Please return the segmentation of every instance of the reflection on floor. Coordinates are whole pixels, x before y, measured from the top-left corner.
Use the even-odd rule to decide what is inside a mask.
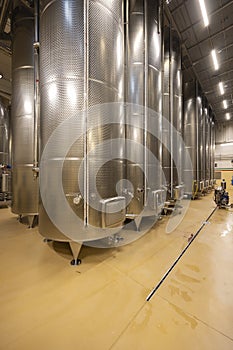
[[[168,349],[233,350],[233,276],[232,272],[233,260],[233,211],[217,210],[155,294],[150,301],[146,303],[146,298],[151,291],[187,244],[190,235],[195,233],[215,207],[212,193],[200,199],[192,201],[186,216],[176,230],[169,234],[165,231],[167,219],[161,220],[145,235],[131,244],[115,249],[102,249],[83,247],[81,252],[82,264],[78,266],[70,266],[71,255],[68,244],[50,243],[45,245],[36,228],[28,230],[26,226],[19,223],[9,209],[0,209],[0,262],[1,289],[0,294],[0,349],[9,350],[41,349],[60,350],[68,349],[93,350],[117,349],[121,350],[136,349],[141,350]]]

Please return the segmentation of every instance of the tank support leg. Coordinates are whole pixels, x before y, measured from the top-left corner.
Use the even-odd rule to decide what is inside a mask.
[[[43,241],[45,243],[49,243],[53,241],[53,240],[48,238],[44,238]]]
[[[72,241],[70,242],[69,243],[73,256],[74,259],[71,261],[71,265],[77,265],[81,264],[81,259],[78,258],[78,256],[82,246],[82,243],[79,243],[77,242]]]
[[[140,225],[142,220],[142,216],[139,216],[134,219],[137,231],[140,231]]]
[[[29,225],[28,228],[33,228],[34,226],[34,225],[37,215],[28,215],[28,221]]]

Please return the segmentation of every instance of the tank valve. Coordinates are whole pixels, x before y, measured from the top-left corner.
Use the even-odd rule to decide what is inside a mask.
[[[80,203],[82,199],[82,196],[80,194],[78,195],[75,197],[74,196],[73,203],[76,205],[80,204]]]
[[[33,174],[34,177],[38,177],[39,175],[39,167],[34,167],[32,168]]]
[[[145,192],[144,188],[137,188],[137,192],[140,193],[144,193]]]

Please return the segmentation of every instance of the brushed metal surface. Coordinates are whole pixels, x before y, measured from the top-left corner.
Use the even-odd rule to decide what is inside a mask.
[[[9,115],[7,106],[4,103],[0,97],[0,165],[5,165],[10,164],[9,147],[10,140],[9,119]],[[7,194],[11,192],[11,178],[10,173],[8,170],[7,172],[0,167],[0,200],[7,199],[6,196],[9,197]]]
[[[128,1],[129,10],[128,8],[127,29],[127,38],[126,36],[127,48],[126,54],[127,60],[126,64],[127,68],[126,97],[126,102],[137,104],[143,106],[145,102],[145,98],[144,94],[145,88],[145,43],[144,20],[144,1]],[[139,214],[143,210],[144,202],[144,193],[136,190],[139,188],[144,190],[144,174],[142,169],[144,164],[144,155],[141,148],[141,152],[137,154],[135,163],[128,161],[126,169],[127,173],[127,178],[131,183],[133,187],[134,196],[131,200],[127,208],[127,213],[131,215]],[[126,129],[126,138],[143,144],[144,140],[143,128],[144,110],[141,115],[130,116],[131,119],[136,118],[137,122],[136,125],[140,126],[140,128],[128,127]],[[131,153],[135,151],[132,148],[127,150],[127,159],[132,159]]]
[[[206,114],[205,103],[205,99],[203,98],[202,104],[203,102],[202,111],[202,112],[200,120],[200,128],[199,132],[200,148],[201,152],[200,153],[200,162],[199,160],[200,168],[200,179],[201,181],[205,181],[205,172],[206,162],[205,143],[206,138],[205,135],[205,124]]]
[[[182,106],[183,97],[182,88],[182,79],[181,56],[181,45],[180,40],[177,33],[173,30],[173,37],[174,59],[173,77],[174,85],[173,91],[174,95],[173,120],[173,125],[175,129],[175,134],[173,137],[174,148],[173,149],[173,189],[183,184],[183,180],[182,176],[183,172],[183,155],[184,149],[183,151],[182,126],[182,115],[183,111]]]
[[[192,177],[193,181],[197,181],[200,192],[210,185],[211,168],[213,165],[213,160],[211,154],[211,125],[210,108],[208,102],[205,97],[202,97],[202,92],[196,81],[185,84],[184,89],[184,139],[186,147],[189,151],[192,162],[193,170],[193,175]],[[185,176],[190,176],[191,173],[187,166],[184,169]]]
[[[8,164],[9,162],[9,116],[8,111],[2,100],[0,98],[0,164]]]
[[[162,112],[161,79],[161,34],[159,26],[158,9],[159,5],[159,1],[147,1],[147,6],[145,19],[147,22],[147,32],[148,42],[147,46],[148,52],[148,65],[147,102],[149,110],[147,115],[148,119],[146,126],[147,126],[146,148],[155,156],[156,164],[154,160],[149,154],[147,157],[146,168],[148,181],[150,185],[150,189],[148,195],[148,204],[153,207],[153,200],[150,201],[151,195],[154,191],[160,190],[162,185],[162,145],[161,141],[162,129]],[[157,133],[158,138],[154,137]],[[157,214],[159,213],[159,208]],[[159,201],[160,205],[161,201]]]
[[[202,181],[201,174],[202,176],[202,154],[204,151],[202,147],[201,148],[202,144],[201,135],[202,137],[201,130],[201,123],[203,111],[203,103],[202,94],[203,94],[198,84],[197,83],[196,92],[196,119],[197,127],[196,125],[197,135],[196,143],[197,153],[197,170],[196,168],[197,173],[197,177],[196,179],[198,183],[201,183]]]
[[[170,196],[173,197],[173,189],[182,183],[182,146],[181,142],[182,138],[182,82],[181,59],[181,44],[177,32],[169,27],[164,27],[164,66],[163,89],[163,116],[170,124],[163,123],[163,154],[162,158],[163,164],[163,170],[165,174],[165,184],[170,190]],[[174,128],[174,132],[172,132],[172,127]]]
[[[32,176],[32,165],[23,164],[25,165],[17,165],[13,172],[13,187],[12,208],[12,212],[16,214],[27,215],[38,215],[38,194],[37,190],[38,186],[37,179]]]
[[[33,56],[33,40],[34,34],[33,17],[32,13],[21,5],[18,1],[14,1],[14,5],[12,25],[12,48],[13,52],[12,59],[12,105],[11,114],[12,134],[12,157],[13,161],[12,166],[12,212],[21,215],[33,215],[38,213],[38,182],[33,176],[33,140],[34,118],[34,79]]]
[[[213,112],[211,110],[211,159],[210,163],[211,165],[211,169],[210,178],[213,184],[215,177],[214,178],[215,169],[215,136],[215,125]]]
[[[183,137],[186,149],[189,153],[191,160],[191,167],[186,164],[189,164],[185,155],[184,158],[184,183],[188,183],[190,179],[199,183],[200,179],[200,163],[199,165],[200,157],[200,123],[202,112],[202,105],[201,92],[198,86],[196,81],[192,81],[184,84],[184,122]]]
[[[40,36],[41,71],[41,140],[42,152],[53,131],[64,121],[77,114],[77,118],[85,118],[85,115],[77,112],[99,104],[123,101],[124,62],[123,57],[123,13],[122,0],[109,0],[67,1],[63,0],[51,1],[41,1]],[[101,203],[96,199],[94,175],[98,169],[96,181],[98,192],[103,199],[117,197],[116,185],[123,177],[124,165],[118,158],[109,161],[105,152],[97,152],[96,147],[102,142],[121,137],[124,133],[124,129],[118,125],[101,125],[105,118],[110,118],[96,111],[95,120],[100,126],[92,129],[92,119],[80,119],[80,127],[84,137],[76,141],[67,154],[63,168],[63,189],[70,207],[83,221],[83,225],[89,225],[101,227],[102,223]],[[41,203],[39,229],[41,234],[54,239],[63,240],[68,240],[51,222]],[[82,162],[87,153],[91,153],[87,160],[82,177],[87,193],[87,197],[90,205],[86,206],[82,197],[78,205],[74,204],[74,197],[81,192],[77,176]],[[64,140],[70,136],[64,133]],[[119,148],[119,158],[123,155]],[[90,130],[85,134],[85,127]]]
[[[206,163],[205,172],[205,180],[208,181],[210,180],[210,164],[211,160],[210,155],[210,137],[211,139],[210,130],[210,121],[209,110],[209,106],[207,106],[207,112],[205,122],[205,138],[206,136],[205,143]]]
[[[136,127],[131,126],[126,128],[126,138],[142,144],[145,149],[150,151],[157,160],[156,165],[153,157],[149,157],[143,149],[136,156],[136,161],[132,162],[128,161],[126,166],[127,178],[132,184],[134,195],[127,208],[127,214],[134,216],[140,214],[144,207],[150,204],[148,199],[153,196],[147,191],[152,192],[161,188],[161,142],[151,134],[157,134],[161,136],[161,74],[161,35],[158,29],[158,11],[159,1],[146,1],[138,0],[127,2],[128,7],[126,11],[128,15],[126,29],[126,79],[125,98],[126,102],[146,107],[127,117],[131,119],[132,125],[134,118]],[[135,152],[132,148],[127,150],[127,159],[132,159],[131,155]],[[147,189],[147,180],[150,184],[150,189]]]

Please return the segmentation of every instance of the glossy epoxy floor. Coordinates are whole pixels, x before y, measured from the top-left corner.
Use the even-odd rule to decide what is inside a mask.
[[[141,350],[168,349],[233,350],[233,211],[217,210],[204,227],[150,301],[145,301],[148,295],[187,244],[191,233],[195,233],[215,207],[212,193],[198,200],[192,201],[186,216],[176,230],[169,234],[165,234],[166,218],[157,223],[153,229],[144,236],[130,245],[115,249],[106,250],[83,247],[81,253],[82,265],[74,267],[69,265],[71,255],[67,245],[54,243],[45,244],[35,228],[31,230],[19,223],[9,209],[0,209],[0,276],[1,280],[0,297],[0,350],[23,350],[27,349],[60,350],[70,349],[87,350],[103,350],[107,349],[120,350],[136,349]]]

